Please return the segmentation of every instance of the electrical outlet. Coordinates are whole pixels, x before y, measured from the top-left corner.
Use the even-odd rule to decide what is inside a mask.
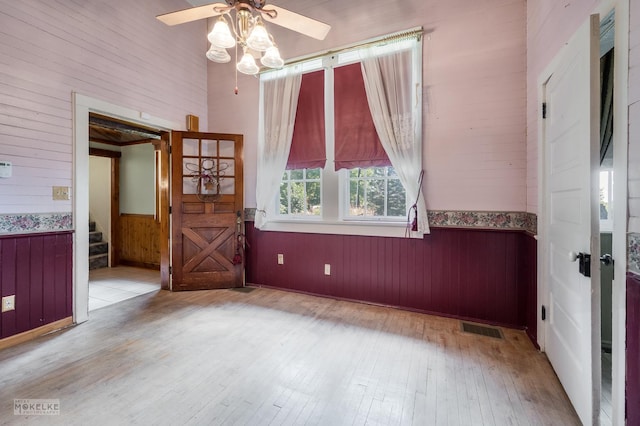
[[[277,257],[277,261],[279,265],[283,265],[284,263],[284,255],[282,254],[278,254]]]
[[[4,312],[15,310],[15,295],[10,295],[8,296],[2,297],[2,307],[1,311]]]
[[[61,186],[53,186],[52,189],[52,199],[55,200],[69,200],[69,187]]]
[[[331,265],[329,264],[325,264],[324,267],[324,274],[327,275],[331,275]]]

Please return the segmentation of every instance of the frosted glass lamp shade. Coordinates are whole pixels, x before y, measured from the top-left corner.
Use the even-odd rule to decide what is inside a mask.
[[[258,73],[259,69],[257,65],[253,56],[249,53],[245,52],[241,60],[236,67],[239,72],[246,74],[253,75]]]
[[[221,49],[217,47],[212,44],[209,50],[207,51],[206,56],[211,61],[219,63],[226,63],[230,61],[231,57],[225,49]]]
[[[246,41],[248,47],[254,50],[258,51],[263,52],[273,45],[270,39],[270,37],[264,26],[260,20],[258,20],[252,30],[249,36]]]
[[[234,47],[236,42],[234,38],[231,33],[228,25],[224,19],[219,19],[215,24],[212,30],[208,35],[208,39],[210,43],[214,46],[218,48],[224,49]]]
[[[275,46],[271,46],[271,47],[267,49],[265,53],[261,59],[261,62],[264,66],[272,68],[280,68],[285,64],[279,53],[279,49]]]

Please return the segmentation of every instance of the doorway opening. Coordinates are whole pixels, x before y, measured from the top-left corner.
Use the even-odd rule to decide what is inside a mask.
[[[160,289],[160,219],[158,198],[159,186],[158,174],[159,158],[156,148],[160,143],[162,132],[157,129],[132,123],[96,113],[89,113],[89,276],[88,307],[90,311]]]
[[[89,217],[89,207],[88,203],[89,193],[89,113],[95,113],[164,131],[180,128],[181,123],[156,117],[148,113],[124,107],[74,92],[72,97],[73,105],[74,172],[73,214],[74,220],[74,231],[73,290],[73,319],[76,324],[83,323],[89,319],[88,311],[89,269],[88,265]],[[166,200],[167,196],[163,192],[161,202]],[[162,208],[168,211],[168,204],[164,204]],[[168,223],[168,218],[161,224]]]

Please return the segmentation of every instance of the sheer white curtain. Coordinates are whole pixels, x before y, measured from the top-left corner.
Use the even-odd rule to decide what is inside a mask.
[[[361,63],[367,97],[374,124],[380,140],[406,191],[408,201],[413,203],[417,198],[418,235],[430,233],[426,207],[420,186],[422,167],[421,93],[420,75],[414,82],[414,75],[420,74],[415,68],[414,54],[412,50],[401,50],[401,51],[382,56],[365,55]]]
[[[257,170],[256,200],[257,208],[254,225],[258,230],[266,223],[268,212],[274,210],[270,208],[280,187],[281,178],[285,170],[290,150],[302,75],[295,67],[280,72],[282,76],[266,79],[262,82],[263,86],[259,126]]]

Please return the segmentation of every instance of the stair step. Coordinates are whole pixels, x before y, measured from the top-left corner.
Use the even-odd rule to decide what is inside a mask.
[[[89,242],[92,243],[97,242],[101,242],[102,240],[102,232],[96,231],[92,231],[94,232],[89,232]]]
[[[89,254],[90,256],[100,254],[108,254],[109,246],[108,242],[97,242],[95,243],[90,243],[89,246]]]
[[[90,270],[108,267],[108,255],[106,254],[101,254],[97,255],[89,256],[89,268]]]
[[[92,232],[96,231],[96,222],[92,221],[90,221],[89,224],[89,231]]]

